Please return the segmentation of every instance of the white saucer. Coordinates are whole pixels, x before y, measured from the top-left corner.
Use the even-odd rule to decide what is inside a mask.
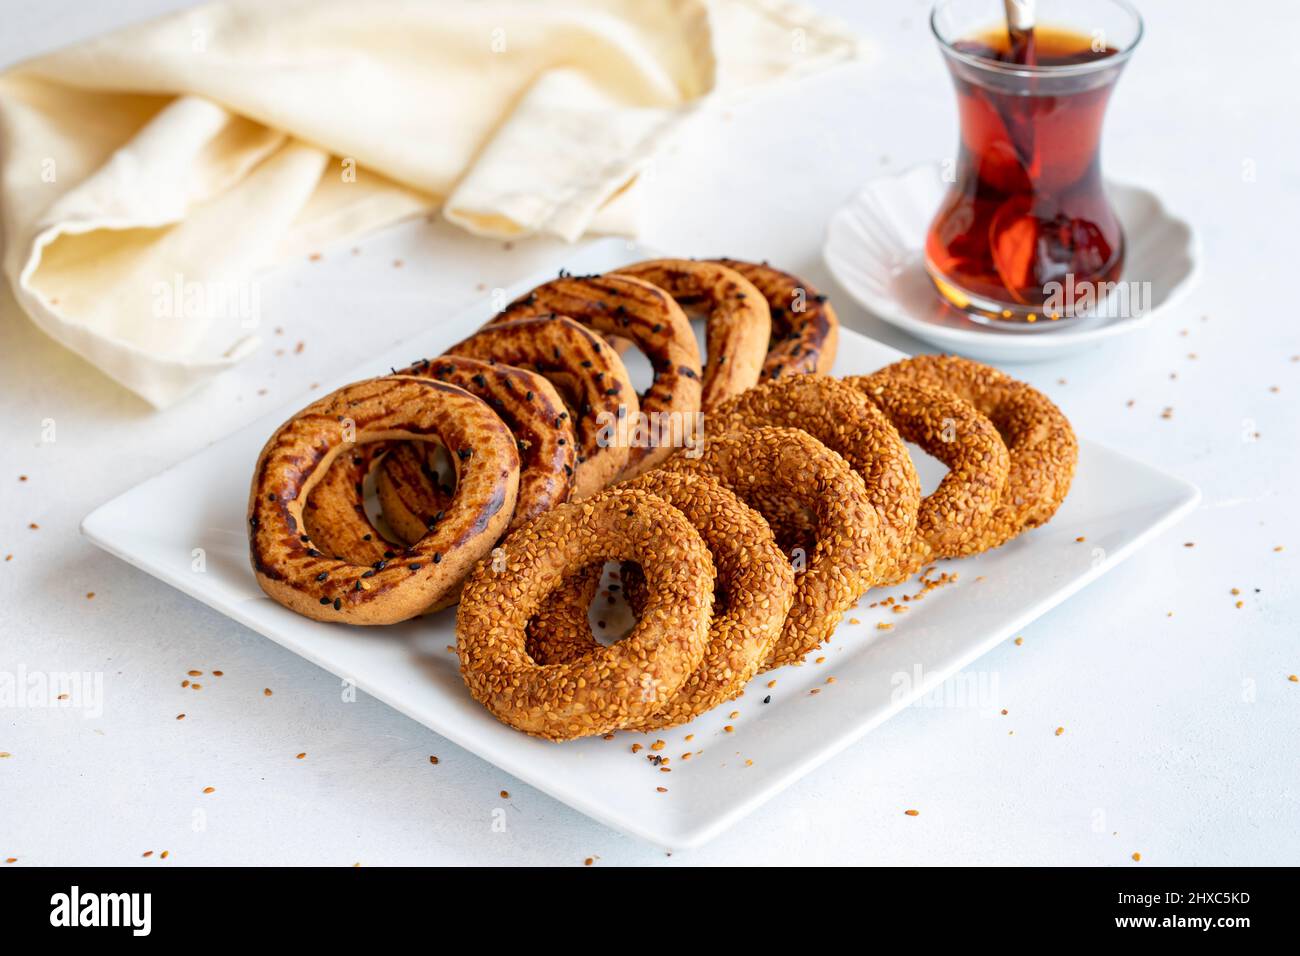
[[[1017,330],[978,325],[940,300],[924,271],[923,248],[926,230],[948,187],[940,163],[919,165],[899,174],[874,178],[845,206],[835,213],[829,224],[823,254],[831,273],[853,298],[877,317],[945,350],[988,361],[1030,362],[1054,358],[1093,346],[1145,326],[1167,311],[1193,286],[1198,273],[1199,243],[1190,224],[1169,212],[1154,193],[1141,187],[1108,182],[1107,189],[1126,234],[1126,259],[1121,282],[1151,283],[1140,291],[1143,308],[1122,316],[1093,315]]]

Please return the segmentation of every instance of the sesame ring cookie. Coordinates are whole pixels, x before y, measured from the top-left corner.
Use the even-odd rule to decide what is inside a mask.
[[[617,269],[614,274],[629,275],[645,280],[667,291],[686,312],[701,311],[705,317],[706,352],[701,407],[707,413],[730,396],[737,395],[756,384],[766,358],[771,332],[770,309],[762,294],[741,274],[719,263],[684,259],[656,259]]]
[[[371,625],[395,623],[426,612],[452,593],[472,566],[490,550],[510,520],[517,496],[519,460],[513,436],[485,402],[454,386],[413,377],[393,376],[351,384],[311,404],[277,429],[262,450],[253,475],[248,508],[251,560],[259,585],[272,599],[305,616],[319,620]],[[414,545],[368,566],[334,558],[318,550],[304,531],[303,511],[310,493],[337,456],[372,441],[429,440],[434,435],[452,452],[458,475],[456,494],[443,521]]]
[[[698,344],[685,314],[667,291],[640,279],[620,274],[578,277],[563,274],[510,304],[488,327],[523,318],[549,314],[563,315],[597,332],[631,341],[649,360],[653,374],[652,384],[640,397],[640,411],[651,421],[663,413],[673,413],[692,422],[700,408],[702,374]],[[657,443],[652,435],[634,442],[622,477],[630,477],[654,466],[674,452],[672,445]]]
[[[915,536],[921,495],[919,480],[909,452],[895,427],[866,397],[844,383],[824,375],[811,374],[766,381],[720,406],[709,418],[708,435],[767,425],[801,429],[844,458],[865,482],[868,500],[880,518],[887,556],[893,559],[882,562],[881,581],[903,579],[901,560]],[[802,543],[806,549],[811,539],[807,512],[788,509],[794,502],[773,501],[769,521],[783,543]]]
[[[763,263],[759,264],[723,258],[714,260],[740,273],[757,288],[769,304],[772,329],[768,352],[761,375],[763,380],[794,374],[829,373],[834,363],[838,341],[838,320],[827,298],[802,279]]]
[[[528,370],[459,356],[447,356],[432,360],[423,360],[397,374],[417,375],[456,385],[486,401],[515,436],[521,462],[518,497],[510,528],[515,528],[570,497],[577,452],[576,436],[560,396],[548,379]],[[417,540],[439,520],[451,491],[441,486],[428,460],[431,444],[398,444],[379,464],[377,488],[385,519],[397,537],[406,542]]]
[[[482,563],[465,584],[457,619],[457,648],[463,677],[471,695],[503,722],[528,733],[556,741],[609,732],[661,710],[704,658],[712,610],[715,575],[711,554],[689,521],[659,498],[640,490],[615,488],[587,500],[561,505],[507,536],[494,560]],[[636,627],[624,640],[569,663],[539,665],[525,650],[526,624],[571,574],[606,558],[639,563],[647,578],[647,601]]]
[[[828,639],[846,610],[873,584],[887,555],[879,518],[870,504],[862,478],[840,456],[800,429],[763,427],[707,438],[699,458],[676,455],[665,465],[667,471],[708,473],[766,518],[774,503],[793,499],[808,509],[813,518],[816,540],[809,554],[795,556],[803,570],[796,566],[794,603],[763,671],[796,662]]]
[[[571,418],[578,442],[572,499],[587,497],[608,485],[627,465],[630,450],[618,427],[624,417],[635,417],[641,407],[624,364],[613,348],[579,323],[562,316],[551,315],[486,326],[447,351],[447,355],[468,357],[530,369],[553,383],[568,409],[557,416],[557,423],[567,417]]]
[[[707,474],[654,471],[618,486],[652,493],[683,514],[698,531],[712,555],[717,574],[717,606],[709,628],[708,646],[702,662],[664,708],[649,716],[623,724],[625,729],[646,731],[676,726],[738,695],[766,661],[784,625],[794,597],[795,576],[789,561],[776,545],[763,518]],[[590,596],[566,589],[557,592],[552,603],[568,603],[581,613],[551,616],[546,634],[536,627],[531,634],[533,659],[548,663],[588,654],[601,645],[594,640],[586,615]],[[633,607],[639,611],[646,601],[645,577],[625,565],[623,577]],[[561,632],[554,627],[563,620],[579,624]]]
[[[965,556],[999,546],[1026,529],[1036,527],[1049,521],[1069,491],[1078,459],[1078,443],[1068,419],[1046,395],[992,367],[951,355],[920,355],[894,363],[877,374],[951,392],[966,401],[990,420],[1001,436],[1009,454],[1009,471],[1003,496],[981,535],[960,552]]]
[[[847,377],[844,384],[858,390],[877,406],[905,439],[945,464],[949,469],[933,492],[921,501],[915,535],[908,545],[892,584],[909,576],[932,560],[969,554],[971,545],[980,539],[1003,493],[1009,469],[1007,449],[993,424],[968,403],[945,391],[912,385],[882,376]]]

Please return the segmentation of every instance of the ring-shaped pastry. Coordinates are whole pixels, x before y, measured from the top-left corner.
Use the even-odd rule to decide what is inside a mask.
[[[802,279],[763,263],[755,263],[723,258],[716,261],[740,273],[761,292],[769,304],[772,330],[768,352],[761,375],[762,381],[788,375],[820,372],[827,375],[833,366],[838,342],[838,320],[828,298]]]
[[[764,519],[708,474],[654,471],[616,486],[650,492],[681,512],[700,534],[712,556],[717,574],[717,605],[709,628],[708,647],[700,664],[664,707],[646,718],[630,720],[623,729],[649,731],[683,723],[740,694],[747,683],[766,662],[783,627],[794,598],[795,576],[790,562],[776,544]],[[575,660],[602,646],[594,638],[586,615],[592,595],[587,587],[565,587],[551,597],[552,613],[544,621],[535,618],[529,636],[529,654],[543,664]],[[646,601],[645,578],[634,565],[625,565],[622,578],[634,611],[642,613]]]
[[[878,515],[885,538],[885,550],[877,583],[899,580],[903,563],[915,536],[920,502],[920,484],[911,456],[897,430],[878,409],[859,392],[836,379],[818,374],[806,374],[766,381],[721,405],[708,419],[709,436],[739,429],[767,426],[800,428],[843,457],[864,480],[868,500]],[[780,501],[772,501],[769,520],[783,545],[809,544],[811,537],[807,510],[794,511],[796,503],[792,498],[784,510]]]
[[[401,445],[385,442],[375,442],[356,446],[339,454],[309,494],[303,513],[304,528],[317,550],[353,564],[369,565],[394,556],[410,542],[391,540],[369,520],[364,503],[364,484],[374,465]]]
[[[442,484],[430,458],[441,447],[433,442],[362,444],[349,455],[340,455],[310,494],[304,515],[308,532],[320,550],[355,563],[374,563],[424,536],[444,514],[455,489]],[[421,360],[394,374],[424,377],[453,384],[486,401],[515,436],[521,461],[518,493],[511,529],[570,497],[576,460],[576,437],[560,397],[548,380],[526,370],[463,357],[445,357],[435,360]],[[386,539],[383,532],[369,521],[363,504],[363,485],[377,458],[376,488],[385,522],[397,541]]]
[[[560,396],[548,379],[525,369],[459,356],[446,356],[419,362],[397,373],[417,375],[456,385],[486,401],[515,436],[521,462],[518,500],[510,526],[510,530],[570,498],[578,448],[575,433]],[[404,541],[415,541],[437,522],[446,505],[449,489],[441,487],[428,456],[432,448],[408,443],[397,446],[380,461],[376,485],[384,517],[395,534]]]
[[[953,355],[921,355],[900,361],[880,370],[879,374],[920,385],[947,390],[968,402],[990,420],[1001,436],[1009,454],[1009,471],[1002,498],[982,534],[962,548],[960,555],[971,555],[999,546],[1026,529],[1036,527],[1050,520],[1068,493],[1077,464],[1079,443],[1067,418],[1045,394],[992,367]]]
[[[806,654],[828,640],[845,611],[876,581],[886,546],[878,517],[870,504],[862,478],[840,456],[800,429],[761,427],[707,438],[700,457],[673,456],[664,469],[680,472],[702,471],[711,475],[762,515],[770,512],[774,501],[784,502],[792,498],[808,509],[813,518],[816,540],[810,553],[792,555],[796,565],[794,602],[764,670],[801,661]]]
[[[650,387],[639,396],[641,413],[634,422],[629,459],[621,477],[631,477],[657,465],[676,450],[670,439],[684,428],[693,428],[701,405],[702,374],[698,344],[685,313],[665,290],[630,275],[564,276],[543,284],[506,307],[488,326],[523,318],[552,314],[563,315],[601,333],[631,341],[648,359],[654,376]],[[666,433],[671,441],[661,441]]]
[[[881,583],[896,583],[933,560],[961,556],[984,532],[1003,493],[1009,466],[1007,450],[993,424],[966,402],[945,391],[913,385],[883,376],[846,377],[844,383],[867,397],[898,430],[903,439],[914,444],[949,468],[936,488],[920,502],[915,535],[900,562],[897,579]]]
[[[294,611],[317,620],[375,625],[399,622],[430,610],[455,590],[472,565],[488,553],[509,522],[517,497],[519,462],[513,436],[486,403],[454,386],[412,377],[392,376],[351,384],[313,403],[279,427],[264,446],[253,474],[248,509],[251,560],[258,583],[270,597]],[[368,566],[344,562],[318,550],[304,531],[303,511],[309,494],[337,456],[355,445],[390,440],[430,440],[435,437],[452,452],[458,473],[457,494],[439,526],[391,560],[380,560]]]
[[[693,672],[705,654],[716,573],[708,549],[688,520],[661,499],[639,490],[614,488],[587,500],[561,505],[507,536],[494,560],[482,563],[466,582],[457,616],[457,646],[463,678],[472,696],[503,722],[534,735],[557,741],[610,732],[661,709]],[[572,573],[604,560],[634,560],[646,573],[648,596],[636,628],[623,640],[570,663],[540,665],[526,651],[525,625]]]
[[[706,349],[701,407],[709,413],[729,397],[740,394],[757,383],[767,355],[772,326],[769,306],[760,291],[740,273],[719,263],[684,259],[655,259],[620,268],[613,274],[630,275],[649,282],[667,291],[688,315],[699,313],[704,315]]]
[[[612,347],[576,321],[555,314],[488,325],[447,351],[447,355],[462,356],[524,368],[535,372],[553,383],[569,410],[560,416],[571,416],[578,443],[574,485],[571,496],[578,500],[605,488],[627,465],[630,449],[624,433],[623,419],[636,417],[641,407],[623,362]]]

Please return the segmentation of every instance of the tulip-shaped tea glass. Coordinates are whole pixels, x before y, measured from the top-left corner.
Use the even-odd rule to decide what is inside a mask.
[[[978,322],[1040,328],[1091,311],[1115,287],[1124,261],[1124,233],[1104,191],[1100,163],[1100,133],[1110,92],[1142,34],[1142,19],[1125,0],[1038,0],[1037,25],[1029,35],[1010,36],[998,0],[940,0],[930,21],[957,90],[961,140],[955,162],[945,168],[952,183],[928,231],[925,253],[927,271],[937,290],[950,303]]]

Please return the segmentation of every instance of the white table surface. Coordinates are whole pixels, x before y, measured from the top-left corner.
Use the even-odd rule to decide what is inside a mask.
[[[1300,685],[1287,677],[1300,671],[1300,512],[1291,477],[1300,467],[1300,320],[1291,302],[1300,196],[1300,147],[1291,82],[1300,15],[1293,3],[1268,3],[1270,27],[1243,44],[1212,41],[1225,28],[1221,3],[1142,0],[1149,34],[1121,82],[1107,122],[1105,160],[1109,176],[1150,186],[1198,224],[1206,256],[1202,284],[1181,308],[1128,339],[1066,360],[1011,369],[1059,401],[1079,432],[1196,482],[1204,504],[1181,526],[975,665],[996,681],[1007,717],[990,720],[979,707],[918,707],[896,717],[708,846],[673,856],[601,827],[371,699],[341,702],[337,679],[84,542],[77,522],[94,507],[322,380],[408,337],[438,316],[563,254],[556,243],[521,243],[511,250],[420,220],[358,242],[362,258],[404,259],[379,289],[340,247],[264,280],[264,324],[284,328],[253,358],[186,403],[158,414],[37,331],[3,291],[0,315],[0,556],[0,672],[102,672],[104,714],[0,706],[0,851],[18,864],[584,864],[948,863],[1125,865],[1300,862]],[[955,130],[952,89],[926,29],[926,2],[840,0],[818,4],[854,23],[876,46],[875,60],[763,96],[662,158],[643,241],[678,254],[766,257],[836,292],[819,258],[826,218],[870,175],[951,153]],[[181,5],[173,0],[2,2],[0,65]],[[866,316],[841,294],[835,298],[845,324],[909,351],[923,346]],[[329,282],[336,307],[310,315],[295,309],[295,290]],[[225,671],[197,693],[179,687],[188,669]],[[44,420],[55,420],[57,441],[42,442]]]

